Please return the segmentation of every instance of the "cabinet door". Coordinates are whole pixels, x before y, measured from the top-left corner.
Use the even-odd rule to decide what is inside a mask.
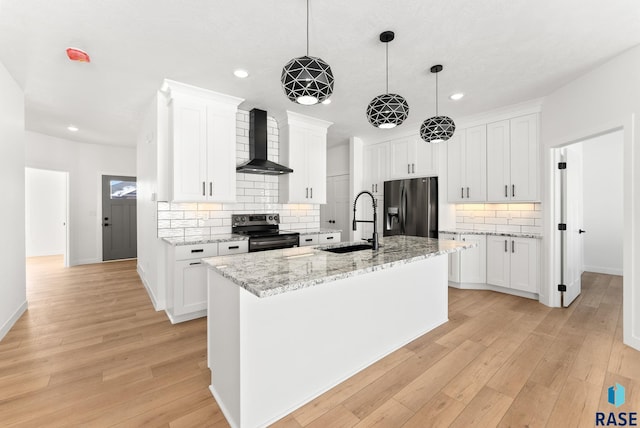
[[[303,247],[304,246],[309,246],[318,245],[318,235],[300,235],[299,240],[299,246]]]
[[[503,287],[510,287],[510,270],[511,248],[511,238],[499,236],[490,236],[487,236],[487,283],[490,284]]]
[[[438,173],[438,156],[439,144],[434,144],[425,142],[420,138],[418,138],[412,142],[414,147],[412,161],[415,165],[415,175],[420,177],[427,176],[436,176]]]
[[[187,201],[194,202],[207,200],[207,106],[206,102],[187,96],[176,96],[172,102],[171,114],[172,126],[173,163],[172,196],[172,201]]]
[[[326,204],[326,135],[316,131],[306,131],[306,141],[305,145],[306,149],[307,181],[309,189],[309,197],[306,203],[322,204]]]
[[[539,293],[539,243],[537,239],[525,238],[510,238],[511,242],[510,252],[511,258],[511,271],[510,286],[514,289],[535,293]]]
[[[409,158],[409,148],[410,142],[407,138],[402,140],[393,141],[389,143],[389,152],[390,160],[389,167],[390,169],[389,174],[392,179],[408,177],[411,173],[411,162]]]
[[[289,126],[289,162],[288,166],[295,171],[288,175],[289,190],[288,203],[309,203],[309,193],[307,157],[307,134],[306,130],[298,127]]]
[[[384,182],[388,176],[387,170],[388,154],[388,145],[385,143],[365,147],[364,152],[364,163],[363,167],[364,173],[364,188],[375,194],[383,194],[383,190]]]
[[[207,111],[207,171],[206,196],[209,201],[222,202],[236,202],[236,173],[235,169],[236,151],[236,108],[209,105]]]
[[[511,199],[511,194],[512,190],[510,173],[511,169],[510,152],[510,120],[506,120],[493,123],[487,125],[487,199],[490,201],[507,201]]]
[[[483,235],[468,235],[462,234],[460,236],[463,241],[470,242],[474,242],[478,244],[476,247],[464,250],[460,252],[460,282],[465,283],[486,283],[486,237]]]
[[[486,201],[487,194],[486,191],[486,125],[479,126],[467,129],[465,133],[466,137],[464,154],[464,167],[462,172],[464,179],[463,181],[465,201],[472,202],[479,202]]]
[[[511,156],[510,163],[511,187],[510,191],[511,199],[515,201],[535,201],[539,200],[539,164],[540,150],[538,134],[538,126],[537,113],[517,118],[511,119],[510,124]]]
[[[205,266],[201,261],[195,260],[187,260],[175,262],[174,294],[174,315],[183,315],[207,309],[207,271]]]
[[[463,152],[465,145],[465,132],[463,131],[456,133],[451,139],[447,141],[447,177],[448,199],[449,202],[463,202],[464,190],[462,180],[462,170]]]

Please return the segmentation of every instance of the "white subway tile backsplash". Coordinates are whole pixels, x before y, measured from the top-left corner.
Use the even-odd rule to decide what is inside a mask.
[[[184,212],[182,211],[162,211],[158,212],[158,220],[166,220],[183,219],[184,217]]]
[[[171,204],[167,202],[158,202],[157,206],[157,210],[160,211],[166,211],[171,210]]]
[[[542,214],[540,208],[540,204],[528,204],[460,204],[456,205],[456,227],[460,230],[475,230],[505,232],[538,233],[542,234]]]
[[[182,228],[197,227],[198,225],[198,220],[194,219],[190,220],[171,220],[171,228]]]
[[[198,204],[196,203],[171,203],[171,210],[173,211],[180,210],[184,211],[185,210],[198,210]]]

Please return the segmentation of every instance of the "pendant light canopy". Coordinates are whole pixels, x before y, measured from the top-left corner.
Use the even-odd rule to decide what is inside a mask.
[[[332,94],[334,86],[334,78],[330,66],[321,58],[309,56],[309,0],[307,0],[307,48],[305,56],[294,58],[285,65],[282,71],[281,80],[284,91],[290,101],[305,105],[312,105],[324,101],[329,98]]]
[[[369,104],[366,111],[367,117],[369,121],[373,126],[384,129],[393,128],[403,123],[407,117],[409,112],[409,107],[407,101],[401,95],[389,93],[388,88],[388,43],[394,39],[394,32],[390,31],[386,31],[380,34],[380,41],[386,44],[386,93],[375,97]]]
[[[447,140],[453,136],[455,129],[455,123],[450,117],[444,116],[438,116],[438,73],[443,70],[443,65],[435,65],[431,67],[430,71],[436,75],[436,116],[430,118],[424,121],[421,126],[420,131],[421,138],[425,141],[431,143],[439,143]]]

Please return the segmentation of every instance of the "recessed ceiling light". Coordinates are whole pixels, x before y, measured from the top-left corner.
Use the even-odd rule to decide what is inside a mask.
[[[331,99],[324,99],[326,100],[322,101],[322,104],[327,105],[331,103]]]
[[[76,132],[80,129],[79,128],[73,125],[70,125],[66,128],[70,131],[72,132]]]
[[[465,94],[463,93],[455,93],[451,95],[448,97],[452,100],[456,100],[455,101],[459,100],[463,98]]]
[[[240,69],[238,69],[233,72],[236,77],[244,79],[245,78],[249,76],[249,74],[246,70]]]

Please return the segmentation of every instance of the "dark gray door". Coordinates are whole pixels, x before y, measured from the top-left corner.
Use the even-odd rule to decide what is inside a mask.
[[[136,208],[137,187],[136,177],[118,176],[102,176],[102,213],[103,247],[103,261],[131,258],[137,257]]]

